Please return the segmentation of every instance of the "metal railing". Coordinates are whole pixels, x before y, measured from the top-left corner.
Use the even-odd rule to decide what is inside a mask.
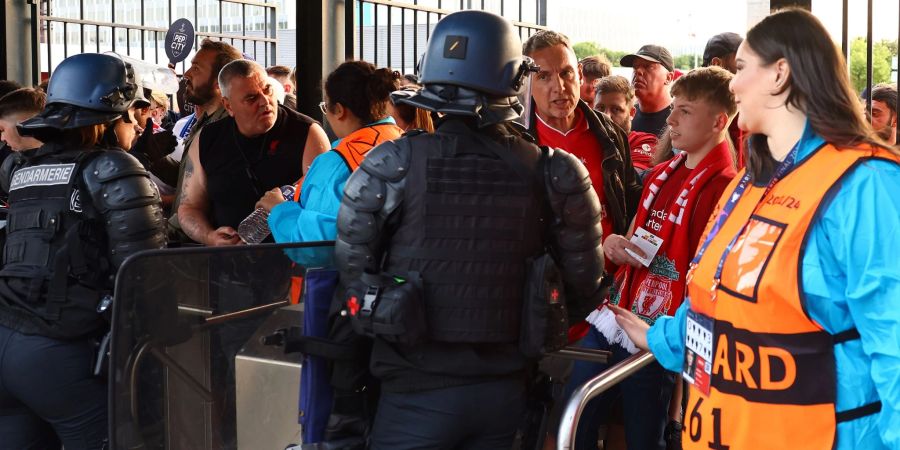
[[[557,450],[567,450],[574,447],[576,432],[580,418],[587,403],[637,371],[655,361],[654,355],[646,351],[642,351],[613,366],[579,387],[568,400],[560,424],[557,445]]]
[[[546,29],[546,0],[529,0],[528,6],[521,0],[495,0],[491,2],[467,0],[437,0],[429,2],[437,6],[422,5],[423,1],[417,0],[407,3],[388,0],[353,0],[354,13],[347,15],[345,23],[346,34],[345,51],[347,58],[366,60],[380,67],[390,67],[406,73],[414,73],[419,57],[424,53],[429,38],[437,22],[446,15],[459,10],[472,9],[488,10],[512,20],[523,41],[539,30]],[[534,7],[534,15],[526,14],[532,3]],[[534,22],[525,22],[531,18]]]
[[[57,64],[70,55],[79,53],[112,51],[158,64],[167,64],[163,42],[169,25],[183,14],[192,21],[197,32],[194,47],[196,51],[204,37],[228,42],[266,66],[275,64],[277,37],[277,4],[260,1],[246,0],[168,0],[150,3],[145,0],[111,0],[107,3],[92,3],[87,6],[85,0],[39,0],[39,5],[33,6],[32,41],[34,52],[32,60],[34,83],[39,82],[42,70],[49,76]],[[181,63],[181,73],[185,71],[189,62],[190,58]],[[205,13],[218,11],[213,17]]]

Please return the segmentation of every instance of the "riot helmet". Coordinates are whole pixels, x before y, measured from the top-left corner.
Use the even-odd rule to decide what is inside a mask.
[[[536,69],[531,59],[522,54],[522,44],[511,22],[495,14],[483,11],[467,10],[450,14],[437,23],[429,40],[428,48],[420,64],[420,81],[425,87],[419,94],[399,100],[405,103],[439,113],[476,116],[482,126],[516,119],[522,111],[522,106],[517,97],[524,89],[528,75]]]
[[[110,122],[126,114],[136,97],[138,88],[132,67],[115,55],[87,53],[71,56],[62,61],[52,75],[48,86],[47,103],[43,111],[36,116],[21,123],[17,127],[20,134],[34,137],[44,142],[61,131]]]

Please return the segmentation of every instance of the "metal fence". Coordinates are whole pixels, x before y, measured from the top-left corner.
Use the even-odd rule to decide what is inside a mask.
[[[48,77],[56,65],[69,55],[86,52],[100,52],[111,51],[160,64],[167,64],[163,41],[169,25],[182,16],[192,20],[197,32],[194,46],[195,50],[204,38],[227,41],[266,66],[275,64],[276,55],[277,7],[274,3],[249,0],[166,0],[151,2],[144,0],[40,0],[32,6],[32,43],[34,50],[32,60],[34,82],[38,82],[39,76]],[[180,73],[187,69],[188,59],[181,66]]]
[[[418,58],[424,53],[429,38],[437,22],[446,15],[459,10],[473,9],[488,10],[512,20],[523,41],[539,30],[546,29],[546,0],[475,0],[436,0],[429,2],[418,0],[408,3],[386,0],[352,0],[354,13],[346,15],[346,58],[366,60],[378,66],[392,67],[405,73],[414,73]]]

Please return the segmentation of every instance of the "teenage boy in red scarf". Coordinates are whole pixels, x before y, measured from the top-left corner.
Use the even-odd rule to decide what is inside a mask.
[[[679,79],[673,84],[674,108],[667,121],[674,147],[684,151],[652,169],[646,180],[635,219],[627,236],[611,235],[604,241],[604,252],[611,261],[619,266],[608,302],[632,311],[651,324],[660,316],[673,314],[682,302],[688,265],[697,247],[705,226],[726,186],[735,175],[732,150],[727,139],[729,123],[736,111],[735,100],[728,87],[732,74],[718,66],[693,70]],[[665,449],[664,430],[667,422],[669,403],[676,376],[654,363],[622,382],[618,387],[622,395],[626,440],[629,448]],[[580,345],[613,351],[608,365],[577,361],[567,387],[569,393],[585,381],[636,352],[636,348],[616,323],[614,315],[605,305],[588,315],[587,321],[593,325]],[[580,423],[588,425],[578,430],[576,448],[596,448],[596,425],[605,422],[611,401],[617,394],[611,390],[590,403]],[[646,254],[629,240],[634,235],[649,235],[662,242],[655,254]],[[628,252],[650,259],[649,265],[644,265]]]

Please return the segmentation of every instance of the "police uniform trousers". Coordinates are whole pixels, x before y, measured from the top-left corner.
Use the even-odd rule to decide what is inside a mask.
[[[437,449],[448,450],[507,449],[511,447],[525,410],[525,382],[520,376],[474,384],[412,392],[382,392],[379,401],[372,434],[371,450]]]
[[[37,335],[28,336],[0,325],[0,450],[58,449],[61,441],[66,450],[101,449],[108,433],[107,412],[107,383],[93,375],[92,365],[95,349],[90,340],[59,340]]]

